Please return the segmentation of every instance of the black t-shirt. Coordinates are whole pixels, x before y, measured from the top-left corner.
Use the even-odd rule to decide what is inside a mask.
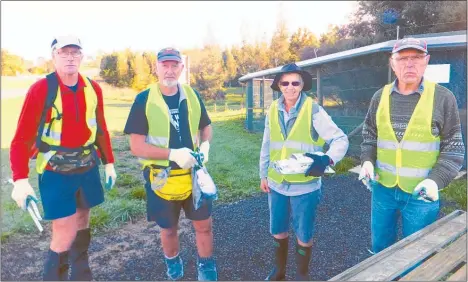
[[[187,100],[185,99],[181,101],[179,106],[180,94],[179,90],[175,95],[171,96],[162,95],[170,111],[170,131],[169,148],[176,149],[186,147],[193,150],[193,143],[190,134],[188,117],[187,112]],[[124,131],[125,134],[132,134],[147,135],[149,130],[148,125],[148,121],[146,115],[146,104],[149,94],[149,88],[137,95],[130,111]],[[211,123],[205,107],[200,97],[199,93],[195,91],[200,103],[201,109],[201,116],[198,129],[202,129]],[[175,162],[170,162],[171,168],[174,169],[181,169]]]

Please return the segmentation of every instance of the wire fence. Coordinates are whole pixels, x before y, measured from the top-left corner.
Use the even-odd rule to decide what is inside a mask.
[[[320,67],[320,91],[323,96],[323,107],[332,118],[335,123],[347,134],[351,133],[348,155],[359,156],[360,152],[360,146],[362,142],[361,127],[367,113],[370,101],[374,94],[387,83],[393,81],[395,77],[388,64],[388,56],[377,53],[325,64]],[[449,48],[430,52],[430,65],[450,64],[450,83],[438,83],[452,91],[457,100],[462,125],[464,140],[466,145],[466,102],[467,98],[466,79],[466,50]],[[263,81],[265,86],[262,94],[260,87],[261,79],[253,80],[253,106],[250,111],[253,119],[253,131],[263,131],[265,114],[273,100],[279,97],[279,93],[272,91],[270,87],[273,77],[269,77]],[[305,68],[314,77],[312,90],[307,93],[318,102],[317,95],[317,68]]]

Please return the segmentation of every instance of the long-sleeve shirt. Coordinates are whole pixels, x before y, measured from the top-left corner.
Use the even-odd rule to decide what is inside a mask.
[[[455,177],[463,165],[465,150],[462,137],[460,121],[456,99],[452,92],[446,88],[440,85],[435,85],[434,104],[432,111],[432,122],[431,129],[433,136],[440,136],[440,153],[437,162],[427,177],[433,180],[437,183],[439,189],[446,187]],[[390,111],[391,123],[397,139],[400,143],[416,106],[424,90],[423,81],[417,91],[409,95],[403,95],[398,92],[397,84],[397,79],[393,84],[390,97]],[[365,119],[362,133],[363,137],[363,141],[361,145],[361,162],[369,161],[375,165],[377,154],[377,142],[378,132],[376,122],[376,114],[380,101],[383,88],[375,93],[371,100],[368,112]]]
[[[35,83],[30,87],[25,99],[19,118],[16,132],[11,144],[10,151],[10,162],[13,181],[24,178],[28,178],[29,170],[29,160],[32,154],[32,148],[35,143],[42,112],[45,105],[47,94],[47,79],[43,78]],[[59,77],[58,79],[61,94],[63,115],[62,118],[62,123],[61,146],[72,148],[83,146],[89,138],[91,134],[86,122],[86,103],[84,93],[85,83],[80,74],[75,91],[62,83]],[[96,144],[98,147],[98,154],[104,164],[114,162],[114,158],[110,138],[105,120],[102,90],[96,82],[91,81],[97,96],[97,107],[96,116],[98,127],[98,131],[96,137]],[[46,122],[49,122],[51,118],[51,110],[49,110],[46,116]]]
[[[310,133],[313,139],[317,140],[319,136],[330,146],[326,153],[331,159],[335,166],[345,155],[349,146],[349,142],[345,133],[335,124],[331,118],[322,107],[318,105],[313,105],[318,107],[318,111],[312,113],[312,123]],[[299,98],[294,106],[290,108],[289,113],[285,110],[284,99],[282,95],[277,101],[280,126],[283,136],[288,136],[296,120],[302,106],[307,97],[304,93],[301,93]],[[277,192],[287,196],[295,196],[309,193],[321,188],[321,177],[308,183],[293,184],[283,181],[283,183],[277,183],[268,177],[268,183],[269,187]],[[269,118],[267,113],[265,120],[265,126],[262,145],[260,155],[260,168],[259,175],[262,180],[268,176],[268,170],[270,163],[270,137]]]

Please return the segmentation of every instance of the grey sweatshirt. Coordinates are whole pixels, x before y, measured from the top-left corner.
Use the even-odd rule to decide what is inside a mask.
[[[440,153],[437,162],[429,174],[428,178],[434,180],[437,184],[439,189],[445,188],[455,177],[461,168],[464,160],[465,148],[463,142],[458,108],[456,99],[452,92],[443,86],[436,85],[435,89],[434,104],[432,119],[432,134],[435,136],[440,136]],[[423,92],[423,82],[415,93],[408,95],[403,95],[399,93],[396,86],[398,82],[394,81],[390,97],[390,111],[392,127],[395,132],[397,140],[401,141],[414,110]],[[371,100],[368,112],[365,119],[362,133],[363,137],[363,141],[361,145],[361,162],[370,161],[375,165],[377,154],[377,137],[376,114],[380,101],[383,89],[382,87],[374,95]]]

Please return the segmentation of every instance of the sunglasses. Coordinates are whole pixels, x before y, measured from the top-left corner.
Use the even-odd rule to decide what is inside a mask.
[[[296,87],[301,85],[301,82],[299,81],[293,81],[292,83],[291,81],[291,85]],[[283,81],[279,83],[281,84],[280,85],[284,87],[287,87],[290,83],[289,81]]]

